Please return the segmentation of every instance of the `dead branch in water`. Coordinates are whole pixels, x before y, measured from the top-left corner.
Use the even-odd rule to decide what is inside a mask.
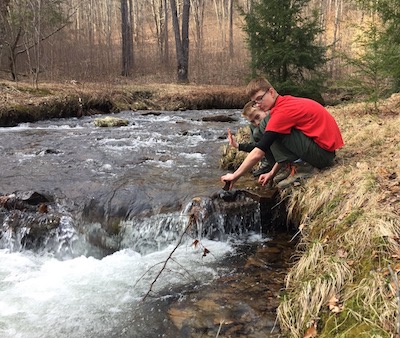
[[[153,287],[165,269],[166,270],[167,263],[171,260],[178,264],[180,266],[190,275],[190,273],[179,263],[172,257],[175,252],[182,242],[185,235],[189,235],[190,236],[187,232],[197,221],[196,217],[193,213],[189,215],[189,220],[187,225],[178,240],[177,243],[164,262],[158,263],[154,265],[145,272],[138,280],[135,284],[136,285],[151,269],[157,265],[162,264],[161,268],[152,282],[147,292],[142,299],[142,303],[146,299],[153,290]],[[204,257],[211,252],[205,247],[203,246],[203,252],[202,256]],[[198,244],[201,244],[199,240],[195,239],[193,244],[195,248]]]
[[[182,242],[184,236],[191,225],[190,221],[181,235],[177,243],[167,258],[164,262],[162,267],[150,285],[149,289],[142,299],[142,301],[144,301],[152,291],[154,285],[162,273],[166,268],[167,263],[172,259],[172,256]]]

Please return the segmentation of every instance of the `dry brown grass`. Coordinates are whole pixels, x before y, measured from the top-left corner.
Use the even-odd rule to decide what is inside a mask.
[[[232,147],[228,143],[222,147],[222,156],[220,162],[220,167],[223,169],[235,171],[240,165],[246,157],[248,153],[244,152]],[[250,135],[249,137],[250,130],[249,126],[245,126],[240,128],[234,136],[238,143],[246,143],[250,142]],[[234,133],[233,129],[231,133]]]
[[[362,103],[328,108],[338,121],[346,144],[338,153],[336,165],[310,179],[302,187],[292,187],[281,192],[282,198],[286,197],[289,201],[289,218],[300,226],[301,238],[297,254],[298,258],[287,277],[285,294],[278,310],[278,317],[283,330],[291,337],[302,337],[310,320],[318,318],[319,337],[390,337],[396,333],[397,301],[388,266],[400,268],[400,93],[381,103],[381,113],[372,115],[368,106]],[[345,309],[339,313],[331,313],[326,305],[333,294],[337,295]]]
[[[89,96],[96,99],[107,98],[123,109],[160,109],[164,110],[189,109],[202,109],[212,107],[242,108],[246,100],[244,88],[236,86],[181,84],[139,83],[123,78],[117,78],[110,81],[92,83],[86,82],[40,83],[37,90],[28,82],[22,82],[0,81],[0,109],[4,110],[9,107],[24,106],[37,106],[46,102],[57,100],[59,101],[72,96]]]

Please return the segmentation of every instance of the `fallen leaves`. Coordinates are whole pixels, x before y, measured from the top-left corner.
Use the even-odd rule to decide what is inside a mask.
[[[197,239],[195,239],[192,244],[192,245],[195,249],[200,245],[201,245],[200,241]],[[203,247],[203,252],[202,257],[206,257],[209,252],[210,254],[210,251],[205,247]]]
[[[317,331],[317,323],[313,320],[311,323],[311,325],[306,331],[303,337],[304,338],[313,338],[317,337],[318,332]]]
[[[340,299],[335,295],[333,295],[329,300],[327,304],[327,305],[329,309],[332,313],[339,313],[343,311],[344,309],[344,305],[340,303]]]

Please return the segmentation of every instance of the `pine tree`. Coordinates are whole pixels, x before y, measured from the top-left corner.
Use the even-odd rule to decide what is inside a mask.
[[[381,17],[385,27],[385,32],[382,37],[386,47],[386,53],[385,57],[386,63],[386,69],[393,81],[393,91],[400,91],[400,37],[399,33],[400,25],[400,21],[399,0],[384,0],[379,2],[376,8]]]
[[[375,112],[379,110],[378,102],[380,98],[389,96],[392,93],[400,90],[400,38],[398,32],[400,25],[400,14],[397,8],[397,4],[398,0],[385,0],[373,2],[364,0],[357,1],[361,7],[370,14],[370,19],[362,30],[360,35],[357,41],[361,48],[359,54],[354,57],[349,57],[349,63],[353,66],[355,70],[349,80],[354,89],[365,95],[369,101],[374,103]]]
[[[310,17],[306,17],[303,11],[310,0],[261,0],[259,3],[254,3],[248,12],[241,11],[245,21],[244,29],[247,34],[247,39],[251,57],[252,76],[264,75],[282,95],[287,93],[315,98],[321,88],[323,77],[320,71],[326,61],[325,56],[326,49],[316,43],[317,36],[322,32],[315,13]]]

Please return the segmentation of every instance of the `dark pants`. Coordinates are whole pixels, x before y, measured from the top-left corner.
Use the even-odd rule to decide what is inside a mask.
[[[271,152],[269,152],[265,155],[270,163],[275,162],[281,163],[288,162],[293,162],[299,159],[301,159],[315,167],[320,169],[334,165],[335,152],[330,152],[323,149],[319,146],[310,138],[300,131],[296,129],[292,129],[291,133],[287,135],[283,135],[279,140],[276,140],[270,148]]]

